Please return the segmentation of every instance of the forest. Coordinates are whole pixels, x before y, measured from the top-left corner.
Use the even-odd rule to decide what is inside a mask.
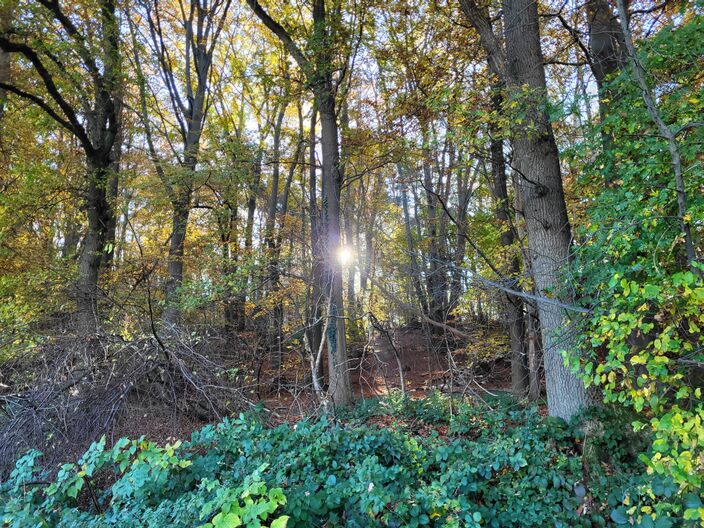
[[[704,527],[704,2],[693,0],[0,0],[0,521],[3,527],[495,527]]]

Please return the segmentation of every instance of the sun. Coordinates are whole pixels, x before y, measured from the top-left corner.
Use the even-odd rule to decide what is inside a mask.
[[[354,253],[351,248],[344,246],[340,246],[336,252],[336,259],[339,264],[344,267],[349,266],[353,262],[354,258]]]

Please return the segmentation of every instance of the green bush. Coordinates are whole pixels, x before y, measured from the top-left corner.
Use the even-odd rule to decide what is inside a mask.
[[[593,311],[583,322],[580,351],[569,358],[587,385],[597,386],[605,400],[635,411],[632,426],[653,436],[652,447],[640,456],[650,476],[637,488],[637,499],[631,494],[618,508],[617,519],[631,518],[645,526],[668,526],[667,514],[677,515],[704,527],[704,401],[702,397],[701,367],[704,363],[704,269],[700,263],[687,264],[679,219],[671,156],[666,141],[658,134],[640,93],[628,68],[610,82],[612,96],[602,128],[611,138],[610,147],[595,157],[593,153],[601,148],[600,135],[576,148],[580,173],[577,192],[586,206],[577,238],[582,241],[574,259],[572,273],[580,280],[579,296]],[[682,131],[677,137],[684,173],[688,208],[683,220],[689,224],[701,251],[704,204],[701,146],[704,139],[704,127],[687,127],[704,113],[704,88],[701,81],[701,58],[704,54],[704,17],[695,11],[684,13],[677,27],[668,26],[642,44],[639,55],[657,95],[659,111],[670,128]]]
[[[640,483],[638,454],[624,448],[585,469],[583,454],[585,439],[607,451],[630,440],[613,427],[604,425],[604,434],[588,436],[578,425],[539,416],[536,409],[522,409],[507,400],[494,400],[484,405],[434,396],[417,402],[396,397],[381,401],[369,401],[347,413],[344,421],[332,421],[327,417],[269,428],[255,415],[242,415],[196,431],[188,442],[160,447],[150,442],[121,440],[109,450],[103,440],[93,445],[77,464],[65,464],[50,483],[39,469],[40,454],[32,451],[19,460],[10,480],[0,488],[3,518],[7,526],[260,526],[435,527],[605,526],[619,524],[619,506],[627,495],[635,497]],[[603,409],[597,418],[607,424],[609,417]]]

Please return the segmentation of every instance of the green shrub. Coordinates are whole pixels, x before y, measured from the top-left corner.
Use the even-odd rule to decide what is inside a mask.
[[[665,140],[656,132],[641,95],[628,69],[611,81],[612,100],[602,126],[612,139],[610,148],[594,158],[602,143],[599,136],[578,147],[581,167],[577,193],[587,207],[577,238],[583,241],[573,262],[573,272],[580,282],[579,296],[592,310],[582,328],[579,354],[572,354],[571,361],[587,385],[597,386],[606,400],[638,413],[631,420],[634,427],[652,437],[651,447],[640,456],[650,476],[635,486],[637,498],[630,494],[617,507],[616,519],[638,522],[645,526],[669,526],[666,514],[680,516],[704,527],[704,404],[701,385],[701,366],[704,362],[704,269],[701,263],[687,264],[679,219],[671,156]],[[676,27],[668,26],[642,44],[639,55],[653,85],[662,119],[674,130],[685,130],[704,113],[704,88],[701,82],[701,58],[704,54],[704,16],[694,11],[683,14]],[[678,146],[684,171],[688,208],[683,220],[689,224],[701,250],[704,203],[701,151],[704,128],[698,127],[678,136]]]
[[[242,415],[196,431],[188,442],[160,447],[144,440],[122,440],[107,450],[104,441],[94,444],[77,464],[65,464],[51,483],[43,484],[38,452],[31,452],[19,460],[11,479],[0,489],[5,524],[11,526],[265,526],[308,527],[312,526],[383,527],[463,527],[604,526],[617,524],[611,516],[628,493],[635,498],[639,483],[634,454],[617,452],[618,461],[604,460],[585,471],[582,454],[586,435],[578,425],[541,417],[535,409],[521,409],[509,401],[491,401],[491,406],[435,396],[418,402],[395,397],[382,401],[369,401],[349,412],[346,421],[331,421],[325,417],[269,428],[255,415]],[[625,442],[615,428],[612,433],[598,438],[605,448]],[[372,424],[383,420],[383,428]]]

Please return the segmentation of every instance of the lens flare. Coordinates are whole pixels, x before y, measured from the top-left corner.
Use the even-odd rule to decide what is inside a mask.
[[[353,261],[354,257],[354,253],[350,248],[345,246],[342,246],[337,249],[336,253],[336,257],[338,264],[344,267],[349,266]]]

